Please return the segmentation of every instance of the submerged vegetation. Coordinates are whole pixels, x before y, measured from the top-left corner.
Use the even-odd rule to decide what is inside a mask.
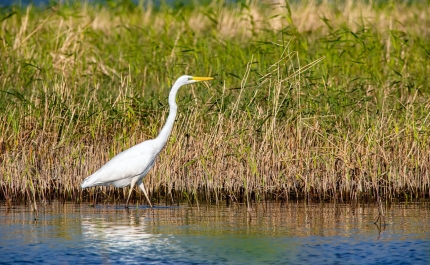
[[[79,183],[116,154],[142,141],[157,136],[168,114],[167,96],[171,84],[181,75],[214,76],[217,81],[182,88],[178,97],[179,114],[170,139],[144,183],[154,202],[176,203],[180,201],[199,202],[305,199],[323,201],[373,200],[379,196],[389,200],[429,199],[430,193],[430,1],[373,3],[350,1],[299,1],[292,3],[225,3],[217,0],[204,5],[176,6],[154,5],[150,3],[110,2],[100,5],[77,2],[38,8],[32,6],[1,8],[0,17],[0,199],[11,199],[15,201],[60,199],[78,202],[92,200],[123,203],[128,190],[110,187],[82,190]],[[143,194],[136,190],[133,200],[143,201]]]

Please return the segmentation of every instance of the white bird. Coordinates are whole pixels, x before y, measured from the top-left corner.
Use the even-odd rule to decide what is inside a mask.
[[[128,149],[120,153],[114,157],[94,173],[86,178],[81,184],[82,188],[97,186],[106,186],[113,185],[116,187],[124,187],[130,184],[130,191],[126,203],[127,208],[134,185],[137,183],[144,193],[151,207],[152,206],[143,183],[143,179],[152,167],[157,156],[166,144],[174,124],[177,112],[176,96],[180,87],[184,85],[202,81],[208,81],[214,79],[211,77],[196,77],[185,75],[178,78],[170,91],[168,100],[170,109],[167,121],[157,137],[158,138],[147,140]]]

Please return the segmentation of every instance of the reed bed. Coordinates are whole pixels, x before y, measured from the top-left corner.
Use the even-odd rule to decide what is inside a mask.
[[[151,197],[157,203],[233,202],[302,199],[321,201],[344,201],[373,200],[378,197],[394,200],[428,199],[430,195],[430,16],[429,1],[377,3],[350,1],[251,2],[226,4],[222,1],[174,7],[143,2],[136,4],[124,1],[103,5],[80,3],[66,3],[45,7],[2,7],[0,16],[0,199],[19,201],[50,201],[56,199],[79,202],[92,200],[122,203],[128,190],[109,187],[81,190],[80,182],[119,152],[158,134],[168,114],[167,95],[172,82],[181,75],[215,76],[216,81],[182,88],[178,96],[179,114],[171,137],[145,181]],[[133,200],[143,202],[143,194],[136,190]]]

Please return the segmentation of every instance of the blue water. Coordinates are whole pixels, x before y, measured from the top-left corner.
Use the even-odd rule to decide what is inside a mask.
[[[95,207],[54,204],[39,208],[38,220],[34,220],[35,216],[26,205],[17,207],[8,212],[5,207],[0,208],[0,264],[40,263],[47,264],[430,264],[430,211],[427,206],[411,205],[396,205],[387,210],[385,224],[380,226],[373,223],[377,216],[377,209],[370,207],[352,208],[346,205],[309,205],[292,203],[284,205],[275,204],[255,205],[251,213],[246,213],[246,207],[239,205],[228,207],[205,206],[195,207],[156,207],[153,211],[145,207],[134,208],[128,211],[119,206],[99,206]]]

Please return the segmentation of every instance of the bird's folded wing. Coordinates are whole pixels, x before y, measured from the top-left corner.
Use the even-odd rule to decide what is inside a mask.
[[[152,166],[157,155],[149,141],[144,142],[135,146],[119,154],[113,158],[98,170],[83,181],[81,185],[82,188],[103,185],[108,185],[112,184],[118,187],[124,186],[128,184],[124,184],[129,179],[139,175],[142,175],[148,171]]]

